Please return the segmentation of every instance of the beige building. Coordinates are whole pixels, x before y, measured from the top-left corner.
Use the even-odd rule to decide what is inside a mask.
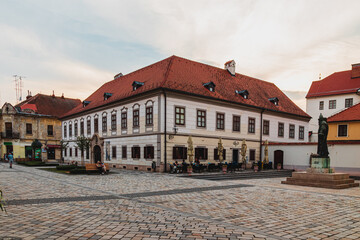
[[[63,97],[49,96],[38,94],[33,97],[29,96],[28,95],[27,100],[15,106],[9,103],[5,103],[2,107],[0,117],[0,127],[1,135],[0,139],[1,149],[1,155],[4,159],[4,155],[12,152],[15,159],[21,160],[35,158],[35,154],[31,146],[32,142],[37,138],[42,144],[42,149],[37,154],[43,161],[59,161],[61,157],[60,143],[61,137],[61,122],[58,118],[60,115],[74,107],[78,104],[80,104],[80,100],[68,99]]]

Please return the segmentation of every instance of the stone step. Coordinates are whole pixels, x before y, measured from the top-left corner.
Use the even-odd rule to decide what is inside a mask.
[[[334,184],[318,183],[300,182],[301,181],[295,182],[282,181],[281,183],[283,184],[294,185],[302,186],[315,187],[325,188],[336,189],[344,189],[354,187],[359,187],[359,183],[340,184]]]
[[[291,177],[289,177],[285,180],[288,181],[293,182],[298,181],[312,183],[331,183],[336,185],[339,184],[346,184],[352,183],[356,182],[352,179],[349,179],[333,180],[328,181],[320,179],[299,179]]]

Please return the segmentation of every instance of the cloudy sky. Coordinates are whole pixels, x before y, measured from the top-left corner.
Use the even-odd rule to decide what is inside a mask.
[[[119,72],[126,74],[172,55],[178,56],[220,67],[228,60],[234,59],[237,63],[236,72],[273,82],[305,110],[304,96],[312,81],[317,80],[320,73],[324,77],[336,71],[349,70],[352,63],[360,63],[360,1],[340,0],[295,1],[279,0],[247,1],[183,0],[179,1],[163,0],[69,1],[27,0],[0,0],[0,104],[7,102],[16,103],[16,95],[13,74],[24,76],[22,96],[26,97],[26,92],[51,94],[54,89],[56,95],[64,94],[68,97],[84,99]]]

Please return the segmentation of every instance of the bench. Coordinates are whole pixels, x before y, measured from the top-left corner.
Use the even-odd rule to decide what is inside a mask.
[[[85,165],[86,171],[87,171],[91,172],[96,171],[98,172],[99,170],[96,165],[95,163],[86,163]],[[110,170],[109,164],[107,163],[105,163],[106,171],[109,172]]]

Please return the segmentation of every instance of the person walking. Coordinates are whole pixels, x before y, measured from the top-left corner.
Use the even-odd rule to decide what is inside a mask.
[[[13,154],[10,152],[8,155],[8,157],[10,168],[12,168],[13,160]]]

